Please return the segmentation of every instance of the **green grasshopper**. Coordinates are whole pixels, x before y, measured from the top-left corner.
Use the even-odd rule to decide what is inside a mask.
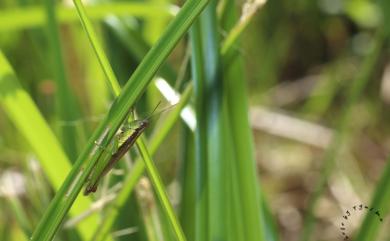
[[[113,167],[127,152],[134,144],[138,138],[144,131],[148,127],[149,123],[148,119],[152,116],[150,115],[149,117],[143,120],[137,120],[127,123],[123,125],[120,132],[116,134],[108,149],[111,149],[111,151],[104,150],[101,155],[98,159],[95,165],[93,170],[87,180],[87,184],[84,191],[84,195],[88,195],[93,192],[96,192],[100,179],[106,175]],[[157,108],[159,106],[157,105],[152,113],[152,115]],[[100,146],[100,143],[95,142],[96,145]]]

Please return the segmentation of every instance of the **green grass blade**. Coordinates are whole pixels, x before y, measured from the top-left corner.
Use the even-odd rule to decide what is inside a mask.
[[[87,6],[89,17],[94,20],[100,20],[112,14],[119,16],[131,16],[145,18],[150,18],[161,15],[168,17],[172,17],[176,12],[176,8],[171,5],[159,5],[147,3],[126,2],[116,3],[109,3],[101,4],[93,6]],[[30,28],[39,27],[45,24],[45,13],[43,7],[25,7],[23,8],[0,11],[0,32],[17,31]],[[59,23],[76,23],[80,20],[73,8],[58,6],[57,8],[58,16]]]
[[[259,0],[255,0],[251,2],[249,1],[247,2],[245,8],[246,11],[243,11],[242,15],[236,25],[230,29],[229,33],[226,37],[222,44],[221,51],[222,53],[226,53],[230,48],[236,41],[245,29],[249,23],[250,23],[256,12],[264,3],[265,5],[265,1]],[[231,19],[231,15],[230,17],[228,13],[226,13],[227,17]],[[229,10],[229,13],[231,13],[231,9],[230,11],[227,7],[225,8]],[[228,2],[230,1],[225,1]]]
[[[273,215],[273,213],[271,213],[271,210],[267,203],[265,198],[263,196],[262,201],[263,216],[261,217],[264,221],[262,222],[263,226],[264,234],[264,240],[271,241],[275,241],[280,240],[279,235]]]
[[[239,23],[232,25],[237,21],[236,10],[231,3],[234,1],[228,1],[224,20],[223,24],[225,29],[231,29],[229,34],[223,45],[222,52],[224,55],[223,62],[224,68],[224,86],[227,100],[230,131],[230,138],[234,147],[234,162],[231,163],[232,175],[233,179],[236,183],[233,187],[238,186],[234,192],[236,203],[234,207],[236,210],[236,214],[232,220],[242,220],[235,225],[242,228],[243,240],[268,240],[265,233],[271,233],[275,234],[270,226],[273,221],[266,215],[262,203],[266,201],[261,195],[259,188],[256,172],[256,161],[254,155],[253,139],[248,117],[249,110],[245,82],[243,81],[236,81],[244,76],[243,63],[236,48],[229,47],[239,43],[238,38],[249,22],[252,18],[254,13],[261,4],[258,2],[254,1],[251,12],[247,15],[240,17]]]
[[[380,212],[381,216],[385,217],[389,214],[390,208],[390,158],[387,159],[387,164],[385,168],[374,193],[371,203],[371,207],[373,207]],[[378,222],[378,218],[374,215],[366,215],[355,238],[356,241],[363,241],[376,240],[381,223]],[[380,3],[384,19],[382,28],[384,33],[385,39],[387,43],[390,35],[390,25],[389,27],[390,20],[390,1],[381,0]],[[385,44],[388,46],[388,43]]]
[[[207,179],[206,183],[208,191],[207,204],[207,209],[208,229],[207,238],[211,240],[228,240],[229,236],[227,232],[227,211],[230,207],[228,201],[224,202],[224,200],[229,200],[230,191],[226,182],[228,170],[228,164],[231,157],[228,152],[232,147],[227,144],[227,132],[228,126],[224,104],[223,81],[219,50],[220,41],[218,31],[219,28],[217,18],[216,9],[217,1],[213,1],[201,16],[201,38],[203,46],[202,50],[204,59],[202,61],[205,66],[204,70],[205,100],[207,104],[206,111],[206,117],[207,125],[206,132],[207,144]]]
[[[73,0],[85,31],[88,37],[96,55],[105,75],[108,79],[110,87],[115,96],[118,96],[121,90],[120,86],[110,65],[108,59],[104,53],[102,46],[100,45],[96,34],[93,29],[92,24],[89,20],[86,13],[83,5],[80,0]]]
[[[167,216],[177,237],[178,241],[185,241],[187,240],[177,219],[172,206],[170,202],[162,181],[155,166],[145,145],[144,142],[137,142],[137,146],[142,157],[145,163],[146,169],[159,199],[161,203],[163,210]]]
[[[123,19],[110,17],[112,18],[106,20],[105,22],[113,33],[123,45],[129,53],[136,61],[140,62],[150,48],[146,41],[141,38],[140,34],[133,26],[129,26]],[[172,68],[166,63],[160,67],[159,71],[159,75],[166,79],[171,85],[176,78],[177,78],[176,74]]]
[[[68,172],[71,168],[70,163],[57,140],[32,100],[28,94],[22,89],[11,67],[0,50],[0,102],[9,117],[32,148],[38,159],[51,185],[55,190],[59,189]],[[75,207],[71,211],[71,215],[77,215],[82,212],[90,206],[90,199],[80,199]],[[82,238],[88,238],[91,234],[91,230],[87,228],[97,220],[92,218],[82,223],[79,228]]]
[[[380,180],[373,195],[373,199],[370,206],[375,208],[375,210],[379,210],[382,217],[386,217],[390,210],[390,163],[388,158],[388,164],[387,164]],[[359,241],[363,241],[376,240],[379,228],[382,223],[379,221],[377,216],[372,214],[367,213],[366,217],[362,223],[358,233],[354,240]]]
[[[43,168],[51,184],[54,188],[58,188],[61,184],[66,174],[70,169],[70,163],[57,140],[32,100],[28,94],[23,90],[18,81],[11,66],[9,64],[2,52],[0,52],[0,102],[11,120],[31,146],[40,161]],[[62,170],[61,172],[57,172],[56,170]]]
[[[195,213],[195,240],[209,239],[214,240],[244,240],[243,224],[238,220],[234,219],[239,210],[235,205],[239,202],[239,197],[234,193],[238,188],[235,176],[230,174],[235,150],[230,135],[229,119],[226,111],[224,87],[219,49],[218,27],[216,13],[216,2],[207,9],[198,25],[194,26],[191,33],[192,47],[192,54],[193,78],[195,82],[195,89],[197,120],[197,128],[195,134],[195,144],[196,148],[195,159],[195,199],[197,203]]]
[[[21,202],[17,196],[9,196],[7,201],[8,201],[10,208],[13,212],[20,227],[23,231],[26,236],[30,236],[32,232],[32,229],[31,224],[28,218]]]
[[[76,198],[93,167],[98,157],[102,152],[101,148],[96,148],[94,142],[97,140],[102,140],[102,146],[107,146],[124,120],[129,110],[135,102],[142,94],[163,62],[168,56],[177,43],[187,30],[209,1],[205,0],[196,1],[187,1],[173,21],[169,24],[161,38],[152,48],[145,57],[127,83],[120,95],[113,104],[107,116],[102,122],[89,141],[88,144],[79,157],[68,176],[48,208],[32,236],[32,241],[45,241],[53,238],[61,223]]]
[[[197,204],[195,207],[194,237],[189,237],[190,240],[207,240],[207,229],[208,225],[207,212],[207,195],[208,193],[206,184],[207,180],[207,171],[206,167],[207,163],[207,142],[205,142],[206,138],[206,128],[207,124],[204,93],[206,94],[203,73],[204,71],[202,45],[201,38],[200,19],[193,24],[190,32],[191,44],[191,54],[192,76],[194,83],[194,88],[195,106],[197,129],[196,127],[194,135],[195,149],[195,167],[193,171],[195,177],[194,198]]]
[[[181,170],[181,177],[180,177],[182,185],[181,201],[180,210],[180,219],[182,226],[187,238],[190,240],[194,240],[195,234],[195,210],[196,205],[195,192],[195,157],[195,152],[194,137],[193,133],[190,128],[184,127],[183,130],[184,131],[182,139],[183,146],[182,155],[183,162]]]

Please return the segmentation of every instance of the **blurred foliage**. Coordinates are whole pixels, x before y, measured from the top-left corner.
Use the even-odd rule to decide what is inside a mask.
[[[180,104],[151,118],[152,125],[146,133],[146,151],[151,153],[162,180],[188,240],[284,240],[343,240],[347,234],[353,240],[388,240],[390,186],[389,143],[390,68],[388,57],[388,38],[390,31],[390,2],[386,0],[315,0],[277,0],[265,2],[258,0],[214,0],[195,22],[188,36],[181,40],[157,72],[156,79],[164,79],[182,98]],[[72,1],[2,0],[0,6],[0,152],[0,240],[28,240],[76,161],[116,99],[92,47]],[[55,240],[173,240],[175,236],[154,188],[144,172],[145,167],[135,148],[104,181],[92,198],[81,196],[77,198]],[[128,81],[148,52],[157,43],[184,3],[198,0],[176,1],[163,0],[113,1],[85,1],[86,11],[96,35],[121,86],[129,85]],[[163,108],[171,105],[163,98],[170,93],[150,84],[143,95],[138,98],[134,106],[140,119],[146,118],[161,99]],[[180,112],[186,105],[195,111],[197,126],[195,131],[185,118],[180,119]],[[367,209],[356,211],[353,207],[361,204],[378,211],[383,220],[379,221],[377,214]]]

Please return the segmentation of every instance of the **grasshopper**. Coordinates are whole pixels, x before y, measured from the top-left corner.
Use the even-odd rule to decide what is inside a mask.
[[[115,135],[113,140],[109,146],[110,151],[103,147],[101,147],[105,149],[99,158],[86,182],[87,182],[84,192],[84,195],[88,195],[93,192],[96,192],[100,179],[106,175],[114,166],[127,152],[134,144],[138,138],[144,131],[148,127],[149,123],[148,119],[149,119],[157,108],[160,103],[155,107],[152,113],[149,117],[143,120],[136,120],[129,123],[124,124],[121,128],[120,132]],[[100,147],[100,143],[94,143]]]

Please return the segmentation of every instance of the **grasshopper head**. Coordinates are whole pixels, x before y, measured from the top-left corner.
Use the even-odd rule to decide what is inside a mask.
[[[149,124],[150,123],[146,120],[142,120],[141,122],[140,120],[140,127],[142,128],[146,128]]]

